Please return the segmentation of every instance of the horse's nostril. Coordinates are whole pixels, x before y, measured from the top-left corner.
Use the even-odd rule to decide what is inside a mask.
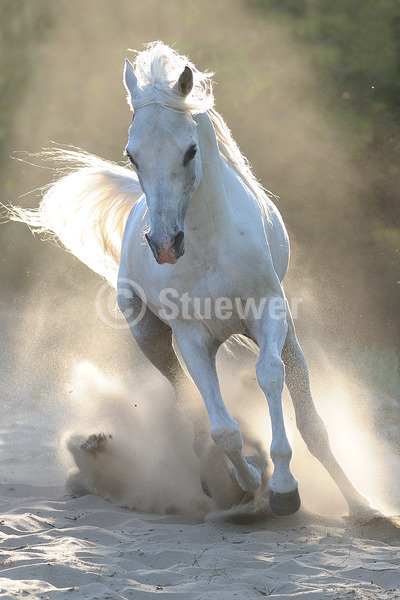
[[[179,231],[176,236],[174,241],[173,246],[176,252],[179,252],[183,243],[184,237],[184,233],[183,231]]]
[[[145,234],[145,238],[155,258],[157,259],[157,256],[158,252],[156,247],[154,243],[150,237],[146,232]]]

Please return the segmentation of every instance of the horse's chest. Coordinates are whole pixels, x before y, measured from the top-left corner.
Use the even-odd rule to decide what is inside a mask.
[[[211,335],[223,340],[235,333],[246,333],[248,322],[262,313],[265,293],[265,273],[268,267],[265,254],[258,247],[254,250],[247,244],[233,244],[223,240],[217,250],[209,248],[192,247],[189,243],[185,255],[174,265],[157,265],[146,244],[133,243],[139,236],[134,236],[131,240],[129,256],[130,268],[125,269],[141,288],[147,304],[153,313],[172,325],[176,324],[189,323],[193,326],[205,326]]]
[[[159,315],[164,321],[168,321],[172,326],[184,323],[194,326],[206,327],[208,331],[213,337],[223,340],[235,333],[245,333],[247,329],[247,322],[261,309],[262,300],[253,288],[235,274],[230,277],[228,273],[210,272],[202,276],[194,271],[191,277],[188,272],[182,277],[177,277],[165,282],[150,299],[151,308],[157,311]]]

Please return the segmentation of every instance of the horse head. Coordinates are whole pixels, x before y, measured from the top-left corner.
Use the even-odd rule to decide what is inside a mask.
[[[185,244],[184,236],[185,216],[190,201],[201,179],[202,168],[195,123],[192,118],[189,110],[185,109],[185,100],[192,90],[193,84],[193,74],[190,67],[186,66],[174,84],[157,81],[151,85],[140,87],[132,65],[127,59],[124,74],[124,83],[128,93],[128,101],[134,110],[134,118],[130,127],[126,153],[135,168],[146,199],[150,225],[145,235],[147,241],[157,262],[174,264],[184,254]]]

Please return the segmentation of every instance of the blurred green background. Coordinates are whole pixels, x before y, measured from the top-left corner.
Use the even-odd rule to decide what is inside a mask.
[[[0,201],[35,207],[40,193],[27,194],[52,180],[52,172],[11,159],[15,151],[38,152],[51,141],[75,145],[109,160],[122,161],[131,118],[122,84],[123,62],[129,48],[141,50],[144,43],[160,39],[190,57],[199,69],[214,71],[216,104],[262,184],[279,196],[278,204],[292,240],[292,259],[286,285],[288,298],[302,297],[296,326],[308,352],[334,354],[338,363],[392,395],[398,392],[400,250],[400,2],[393,0],[181,0],[0,0]],[[127,345],[128,333],[108,332],[107,350],[96,342],[104,327],[97,319],[93,306],[99,279],[62,250],[33,236],[24,225],[10,223],[0,225],[1,273],[1,310],[9,319],[6,330],[23,325],[19,345],[33,349],[39,343],[41,360],[55,356],[59,334],[81,358],[110,356],[110,347]]]

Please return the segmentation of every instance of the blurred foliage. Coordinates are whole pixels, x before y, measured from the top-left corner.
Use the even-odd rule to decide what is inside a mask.
[[[35,46],[46,38],[54,22],[57,5],[49,0],[37,0],[28,3],[23,0],[0,0],[0,160],[4,158],[4,153],[9,151],[7,142],[12,137],[13,120],[16,108],[25,96],[27,83],[34,66],[36,53]]]
[[[54,25],[57,12],[57,4],[49,0],[36,0],[30,3],[23,0],[0,0],[0,167],[0,184],[1,200],[7,201],[7,197],[15,188],[15,178],[11,172],[10,161],[14,148],[13,140],[18,110],[25,100],[30,80],[35,71],[35,63],[40,45],[49,35]],[[29,268],[23,262],[31,253],[31,239],[11,226],[2,231],[0,239],[0,253],[2,257],[2,283],[1,287],[3,294],[21,292],[21,283],[23,279],[18,271],[21,267],[26,269],[24,283],[27,287],[31,284]],[[14,250],[10,254],[10,240],[16,242],[18,238],[18,253]]]
[[[382,101],[398,111],[400,107],[398,101],[398,94],[400,90],[400,3],[396,0],[351,0],[337,0],[333,2],[326,0],[247,0],[250,5],[284,15],[290,19],[294,35],[313,46],[314,58],[327,92],[333,95],[347,93],[358,108],[369,110],[373,104]]]
[[[350,157],[366,184],[367,194],[362,198],[364,218],[361,224],[354,222],[353,226],[366,228],[365,239],[369,241],[367,251],[372,264],[366,265],[362,285],[368,290],[368,281],[374,280],[374,285],[382,296],[382,318],[392,331],[394,339],[399,339],[400,241],[400,123],[400,2],[396,0],[335,0],[244,0],[246,4],[259,11],[265,17],[278,17],[290,30],[292,36],[301,43],[317,72],[319,88],[313,98],[324,106],[327,116],[350,151]]]

